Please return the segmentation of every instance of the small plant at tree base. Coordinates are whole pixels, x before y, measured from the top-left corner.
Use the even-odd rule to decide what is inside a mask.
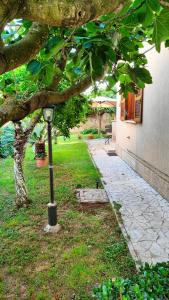
[[[93,293],[94,291],[94,298],[101,300],[160,300],[165,300],[169,299],[169,262],[165,263],[159,263],[154,266],[150,266],[149,264],[145,264],[136,275],[128,279],[120,278],[115,279],[114,281],[110,279],[98,287],[94,288]]]

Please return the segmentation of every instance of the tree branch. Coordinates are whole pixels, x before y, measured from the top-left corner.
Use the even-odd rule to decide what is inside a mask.
[[[68,100],[72,97],[78,95],[85,90],[90,86],[92,82],[91,77],[86,77],[86,78],[82,80],[78,83],[62,92],[44,91],[39,92],[34,95],[31,97],[21,102],[22,101],[17,101],[14,99],[7,99],[0,107],[0,126],[4,125],[6,122],[11,121],[15,122],[20,120],[32,113],[38,109],[49,106],[50,105],[56,105],[64,102]]]
[[[0,27],[4,27],[7,23],[8,22],[15,18],[18,11],[23,1],[21,0],[1,0],[0,3]]]
[[[39,0],[0,0],[0,18],[1,22],[0,25],[1,31],[5,24],[15,18],[27,19],[43,24],[54,26],[65,26],[69,27],[72,26],[76,27],[85,23],[90,20],[95,19],[101,15],[114,11],[116,11],[124,5],[125,0],[90,0],[92,1],[84,0],[68,0]],[[6,47],[0,50],[0,75],[10,70],[12,70],[25,63],[26,63],[37,54],[47,38],[48,34],[47,26],[41,26],[36,23],[32,25],[32,26],[28,34],[20,41]],[[2,47],[2,42],[0,46]]]
[[[90,0],[92,1],[84,0],[73,0],[75,1],[69,0],[61,0],[63,1],[57,0],[42,0],[38,1],[32,0],[25,0],[22,8],[18,12],[17,18],[28,19],[43,24],[47,24],[53,26],[69,26],[67,27],[81,25],[85,23],[90,20],[94,19],[102,15],[110,12],[115,11],[125,4],[126,0]]]
[[[2,53],[0,53],[0,74],[2,74],[8,71],[12,70],[25,63],[26,63],[36,55],[42,47],[48,36],[48,27],[44,25],[40,25],[36,23],[33,23],[27,35],[21,40],[11,45],[7,46],[2,49]]]

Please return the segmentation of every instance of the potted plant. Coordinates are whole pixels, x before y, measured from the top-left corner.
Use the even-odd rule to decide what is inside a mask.
[[[42,167],[47,166],[48,162],[48,160],[45,149],[45,142],[43,140],[39,140],[39,141],[35,143],[35,154],[36,166],[38,167]]]
[[[35,148],[35,158],[37,167],[43,167],[47,165],[48,164],[48,160],[45,149],[44,132],[45,128],[44,124],[40,123],[35,128],[29,141]]]
[[[92,133],[87,135],[87,139],[94,139],[94,135]]]

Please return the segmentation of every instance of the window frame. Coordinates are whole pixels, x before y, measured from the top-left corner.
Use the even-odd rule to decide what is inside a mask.
[[[137,123],[142,123],[143,117],[143,99],[144,93],[143,89],[140,89],[137,94],[132,93],[128,93],[128,98],[121,98],[120,109],[121,107],[120,117],[121,121],[124,121],[128,123],[139,124]]]

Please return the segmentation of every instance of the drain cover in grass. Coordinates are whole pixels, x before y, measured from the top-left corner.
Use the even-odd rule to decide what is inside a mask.
[[[81,203],[105,203],[109,202],[107,195],[104,189],[78,189],[76,190],[78,201]]]

